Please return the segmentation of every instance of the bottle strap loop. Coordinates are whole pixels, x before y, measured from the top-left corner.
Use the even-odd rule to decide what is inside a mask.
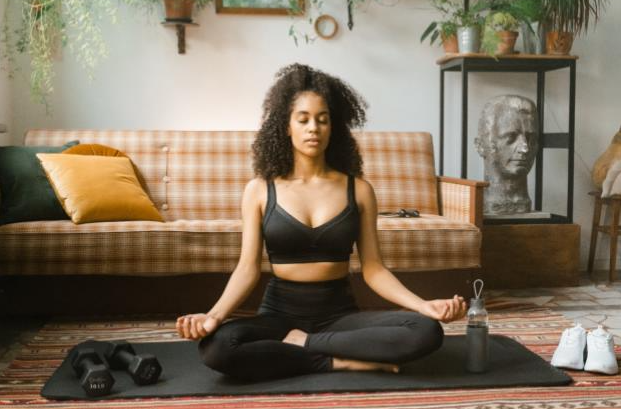
[[[473,284],[475,298],[478,299],[480,298],[481,294],[483,289],[484,283],[482,279],[476,279]],[[477,290],[477,284],[480,284],[480,286]]]

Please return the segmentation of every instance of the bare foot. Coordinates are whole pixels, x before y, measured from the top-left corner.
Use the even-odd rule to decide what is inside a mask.
[[[308,334],[303,331],[298,329],[292,329],[283,340],[282,342],[289,343],[295,345],[301,346],[302,347],[305,345],[306,341],[307,335]]]
[[[398,373],[399,369],[398,365],[393,364],[372,362],[353,360],[338,358],[333,358],[333,370],[358,371],[382,371],[394,373]]]

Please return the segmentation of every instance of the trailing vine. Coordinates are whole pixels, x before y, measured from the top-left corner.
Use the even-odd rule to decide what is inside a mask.
[[[108,55],[108,48],[102,34],[101,27],[104,21],[116,22],[119,3],[150,13],[157,7],[161,7],[163,0],[12,0],[7,2],[0,32],[0,67],[8,72],[11,79],[19,68],[16,56],[22,54],[29,56],[30,80],[30,88],[32,99],[44,105],[49,113],[48,97],[54,92],[54,58],[66,46],[85,71],[89,78],[93,79],[97,65]],[[195,8],[199,10],[214,0],[195,0]]]

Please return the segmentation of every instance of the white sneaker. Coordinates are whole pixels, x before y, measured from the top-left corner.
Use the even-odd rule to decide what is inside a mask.
[[[614,343],[613,336],[609,333],[600,325],[597,329],[588,333],[587,338],[587,359],[584,368],[585,371],[596,372],[612,375],[616,375],[619,371],[614,349]]]
[[[584,368],[584,351],[586,343],[586,332],[579,322],[573,327],[564,330],[558,345],[553,355],[551,362],[552,366],[570,369],[581,370]]]

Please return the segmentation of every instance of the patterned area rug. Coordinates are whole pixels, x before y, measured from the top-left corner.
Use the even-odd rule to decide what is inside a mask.
[[[0,405],[15,408],[189,408],[216,408],[220,409],[239,408],[265,409],[284,408],[412,408],[509,409],[604,408],[621,407],[621,375],[607,376],[578,371],[568,371],[575,381],[571,386],[562,387],[466,389],[400,392],[362,393],[328,393],[305,395],[264,395],[221,397],[195,397],[164,399],[115,400],[95,402],[77,401],[54,402],[41,398],[39,392],[47,379],[62,361],[70,348],[80,342],[90,339],[102,340],[125,339],[136,342],[177,341],[173,316],[141,318],[103,318],[86,321],[54,320],[44,326],[0,377]],[[572,324],[562,316],[545,309],[521,308],[520,306],[501,303],[496,305],[490,316],[491,333],[508,335],[549,361],[564,328]],[[448,335],[465,333],[465,320],[445,325],[445,331]]]

